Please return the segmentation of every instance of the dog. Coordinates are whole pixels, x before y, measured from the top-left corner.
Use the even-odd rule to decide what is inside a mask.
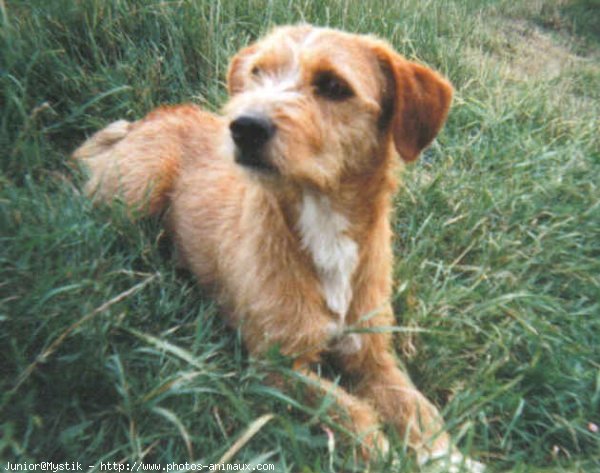
[[[483,465],[460,455],[452,444],[438,410],[412,384],[407,374],[400,369],[389,330],[395,321],[390,300],[392,289],[391,205],[401,161],[412,163],[433,140],[446,120],[454,91],[448,81],[429,68],[407,60],[381,39],[307,25],[279,26],[264,38],[242,49],[232,58],[226,77],[230,99],[219,116],[192,105],[162,106],[135,123],[120,120],[91,136],[73,155],[90,173],[85,191],[95,200],[108,202],[117,196],[139,214],[163,214],[179,254],[203,286],[210,288],[230,323],[239,328],[250,355],[258,358],[275,346],[293,361],[293,368],[306,377],[315,395],[330,395],[334,401],[333,415],[361,440],[365,459],[389,449],[380,427],[383,420],[391,425],[416,453],[419,464],[442,456],[450,462],[448,471],[483,471]],[[311,368],[326,354],[334,357],[345,373],[358,381],[353,393],[320,376]]]

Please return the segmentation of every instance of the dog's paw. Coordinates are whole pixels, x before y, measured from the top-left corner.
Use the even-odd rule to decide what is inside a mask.
[[[387,457],[390,451],[390,443],[386,436],[379,430],[375,430],[368,433],[362,439],[361,455],[363,459],[368,462],[375,461]]]
[[[486,468],[484,464],[466,457],[456,450],[450,453],[446,452],[428,453],[419,455],[418,462],[421,467],[421,471],[425,473],[483,473]]]
[[[329,322],[326,327],[325,330],[327,342],[331,350],[343,355],[350,355],[359,351],[363,345],[361,334],[357,333],[344,333],[343,327],[339,323]]]
[[[359,351],[362,347],[362,342],[361,335],[356,333],[352,333],[350,334],[346,334],[338,338],[335,343],[333,347],[334,351],[342,355],[350,355],[355,353]]]

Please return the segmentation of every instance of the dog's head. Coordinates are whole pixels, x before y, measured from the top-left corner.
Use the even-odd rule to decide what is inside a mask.
[[[302,25],[277,28],[265,38],[243,49],[232,59],[227,76],[227,84],[231,99],[225,108],[236,162],[265,175],[280,177],[321,189],[335,187],[347,176],[359,173],[368,173],[391,155],[392,143],[404,161],[413,161],[434,138],[445,121],[452,97],[452,86],[439,75],[426,67],[406,60],[385,43],[372,37],[355,35],[333,30]]]

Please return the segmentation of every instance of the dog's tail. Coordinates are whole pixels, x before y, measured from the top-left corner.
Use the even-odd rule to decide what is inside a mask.
[[[97,201],[109,202],[115,198],[123,200],[130,209],[142,214],[152,214],[160,212],[167,203],[175,181],[178,175],[184,151],[184,142],[188,125],[197,115],[203,113],[198,107],[187,105],[158,108],[140,121],[132,122],[122,120],[116,121],[93,135],[73,153],[73,157],[82,164],[89,174],[89,179],[85,187],[86,193]]]

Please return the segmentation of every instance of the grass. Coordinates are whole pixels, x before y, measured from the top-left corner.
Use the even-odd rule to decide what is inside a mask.
[[[157,221],[130,222],[122,209],[93,208],[80,192],[82,177],[69,163],[68,154],[89,134],[116,118],[136,119],[158,104],[194,101],[214,111],[227,99],[222,81],[230,55],[274,24],[305,21],[384,36],[406,55],[444,72],[457,87],[456,99],[448,124],[436,144],[404,176],[405,187],[397,197],[395,291],[398,324],[415,330],[401,335],[397,347],[417,385],[441,407],[460,448],[489,464],[492,471],[600,471],[600,344],[600,149],[599,116],[600,64],[592,1],[380,0],[376,2],[291,0],[197,1],[0,1],[0,461],[80,461],[87,466],[101,461],[214,462],[225,457],[243,463],[272,462],[280,472],[361,471],[353,456],[355,449],[321,411],[307,409],[301,395],[291,396],[264,385],[261,363],[248,361],[237,334],[223,325],[214,306],[186,272],[175,269],[175,259]],[[396,438],[399,465],[380,464],[381,471],[415,472],[414,462]],[[235,443],[249,426],[253,427],[242,446]],[[336,444],[328,444],[327,429],[332,429]]]

